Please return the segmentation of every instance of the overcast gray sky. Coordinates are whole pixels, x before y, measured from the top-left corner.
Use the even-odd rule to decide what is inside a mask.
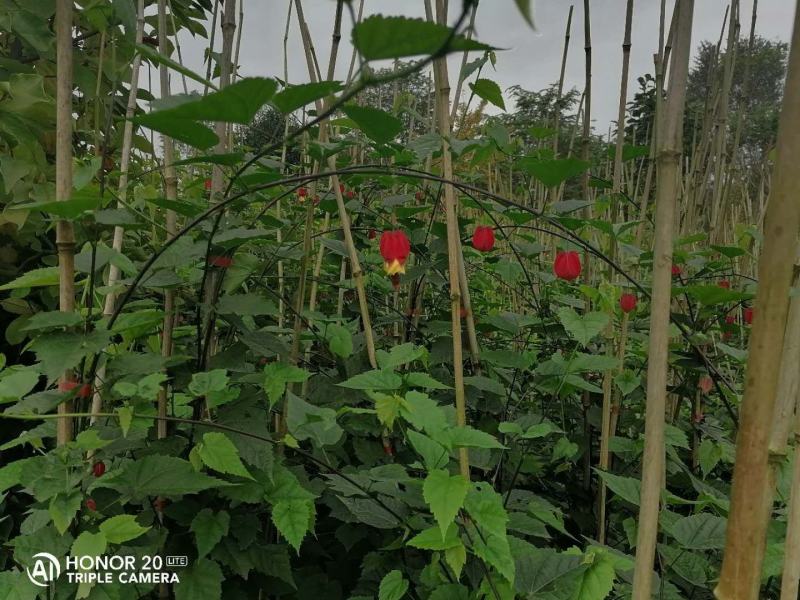
[[[496,80],[504,91],[514,84],[533,90],[544,88],[558,78],[567,14],[571,4],[576,5],[565,84],[582,90],[584,65],[583,38],[583,0],[534,0],[534,14],[538,30],[533,31],[522,21],[513,0],[481,0],[476,21],[477,40],[505,49],[498,53],[496,72],[484,71],[484,76]],[[598,133],[605,132],[610,122],[616,118],[621,68],[621,46],[624,26],[625,0],[591,0],[591,19],[593,42],[593,119]],[[242,0],[244,4],[244,19],[239,62],[241,76],[283,76],[283,40],[288,0]],[[652,70],[652,57],[657,47],[660,0],[635,0],[630,91],[634,89],[636,77]],[[766,38],[786,41],[790,39],[795,4],[794,0],[758,0],[757,32]],[[335,0],[302,0],[321,66],[327,65],[335,5]],[[696,0],[693,47],[703,40],[716,40],[719,36],[728,0]],[[365,0],[364,15],[377,14],[424,17],[424,0]],[[308,78],[296,17],[293,13],[289,36],[289,81],[293,83],[307,82]],[[183,34],[181,44],[186,65],[198,71],[207,41]],[[336,76],[339,80],[346,77],[352,50],[350,39],[351,24],[346,12]],[[749,33],[753,0],[742,0],[742,36]],[[455,88],[458,58],[452,57],[450,70],[451,86]],[[451,17],[461,3],[451,0]],[[180,86],[173,82],[173,94]]]

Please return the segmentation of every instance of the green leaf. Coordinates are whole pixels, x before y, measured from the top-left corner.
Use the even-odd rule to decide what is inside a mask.
[[[189,95],[186,101],[182,102],[176,106],[150,113],[151,117],[155,114],[177,120],[206,121],[219,121],[246,125],[252,121],[261,107],[274,97],[278,84],[274,79],[255,77],[247,77],[227,86],[219,91],[213,92],[205,96]],[[178,97],[172,96],[170,102],[175,102]]]
[[[136,500],[159,496],[173,498],[188,494],[192,494],[206,489],[227,485],[225,482],[195,471],[191,464],[187,461],[176,457],[159,455],[149,455],[135,461],[128,462],[119,472],[107,473],[103,478],[98,478],[91,487],[104,487],[114,489],[124,495]]]
[[[97,188],[89,188],[89,189],[74,193],[68,200],[62,201],[51,200],[13,205],[12,210],[19,210],[40,211],[61,217],[68,220],[73,220],[88,212],[94,211],[100,206],[101,198]]]
[[[531,4],[531,0],[515,0],[518,9],[523,17],[530,27],[535,29],[535,25],[534,23]]]
[[[597,600],[601,600],[607,597],[613,588],[614,582],[616,575],[613,561],[605,551],[599,551],[588,554],[586,559],[591,560],[590,566],[584,571],[580,582],[572,597],[576,599]]]
[[[506,396],[506,390],[504,386],[496,380],[483,376],[469,376],[464,378],[465,385],[473,387],[482,391],[494,394],[500,396]]]
[[[470,89],[478,96],[500,108],[505,111],[506,110],[501,90],[497,83],[491,80],[481,78],[483,79],[478,79],[473,83],[469,84]]]
[[[0,404],[20,400],[36,386],[40,377],[39,373],[33,370],[20,370],[7,373],[0,381]]]
[[[72,490],[68,492],[59,493],[52,497],[48,510],[55,526],[59,533],[63,535],[67,530],[72,520],[79,509],[81,504],[81,493],[77,490]]]
[[[411,423],[416,429],[425,431],[429,433],[441,431],[449,426],[445,413],[442,407],[440,406],[426,394],[418,391],[409,391],[405,396],[405,403],[401,408],[401,413],[404,419]]]
[[[722,458],[723,454],[722,447],[712,440],[706,437],[703,440],[700,445],[699,452],[699,464],[706,478],[717,465]]]
[[[222,583],[224,579],[222,571],[217,562],[204,558],[199,558],[189,568],[181,571],[180,580],[174,587],[175,600],[222,600]]]
[[[409,586],[409,582],[405,579],[399,570],[391,570],[381,581],[379,587],[378,600],[400,600],[405,596]]]
[[[297,383],[301,383],[310,377],[310,373],[305,370],[295,366],[283,363],[273,362],[265,366],[263,370],[265,378],[263,384],[269,400],[270,408],[283,398],[286,390],[286,384],[292,382]]]
[[[515,577],[515,564],[511,553],[507,534],[502,534],[484,533],[481,536],[476,530],[471,534],[472,540],[472,550],[475,554],[497,570],[509,583],[513,584]],[[475,529],[473,525],[469,525],[470,528]]]
[[[401,407],[405,404],[405,400],[401,397],[397,395],[376,394],[375,404],[376,412],[379,422],[387,428],[391,430],[395,421],[400,415]]]
[[[718,304],[727,303],[739,302],[750,299],[755,296],[751,293],[740,292],[733,290],[724,288],[717,285],[693,285],[686,288],[688,294],[705,306],[710,306]]]
[[[308,439],[312,439],[319,447],[336,444],[341,438],[343,431],[336,421],[336,412],[332,409],[313,405],[290,393],[287,396],[287,427],[292,436],[300,441]]]
[[[402,122],[397,118],[390,114],[382,110],[367,106],[362,106],[354,104],[349,104],[342,107],[343,112],[358,125],[359,128],[371,139],[380,144],[384,144],[392,140],[400,133],[403,128]]]
[[[225,434],[218,432],[204,433],[202,440],[197,446],[199,455],[204,464],[213,470],[250,479],[254,479],[241,461],[238,451],[233,443]]]
[[[143,527],[138,524],[134,515],[123,514],[109,518],[99,525],[99,528],[109,543],[120,544],[136,538],[148,531],[151,527]]]
[[[277,308],[274,303],[261,295],[257,293],[244,293],[246,294],[227,295],[220,298],[217,307],[217,311],[221,314],[232,314],[242,316],[277,315]]]
[[[188,387],[189,391],[196,396],[206,398],[209,408],[214,408],[227,403],[237,398],[239,393],[238,388],[231,388],[229,385],[229,378],[225,369],[217,369],[206,372],[194,373]]]
[[[21,331],[39,331],[48,329],[73,327],[83,322],[83,318],[79,313],[75,312],[47,311],[37,313],[31,316],[27,321]]]
[[[169,111],[155,111],[148,114],[144,114],[134,118],[133,122],[138,125],[146,127],[202,150],[215,146],[219,141],[217,135],[207,126],[189,119],[175,119],[164,113]]]
[[[409,429],[406,434],[414,450],[422,457],[425,468],[429,471],[442,468],[448,464],[450,457],[448,449],[446,447],[425,435],[416,431]]]
[[[280,111],[285,114],[290,113],[310,103],[340,91],[342,87],[341,83],[334,81],[323,81],[290,86],[276,94],[271,103]]]
[[[505,536],[507,523],[509,518],[503,503],[503,499],[487,482],[479,482],[474,484],[467,495],[464,506],[477,525],[486,533]]]
[[[407,542],[407,545],[421,549],[440,551],[462,545],[458,535],[458,526],[452,522],[443,538],[439,528],[435,527],[431,527],[422,531]]]
[[[0,291],[28,288],[54,286],[59,284],[59,271],[58,267],[46,267],[42,268],[29,270],[19,277],[1,286]]]
[[[585,348],[592,339],[605,329],[609,321],[609,317],[606,313],[600,312],[591,312],[580,315],[573,309],[569,307],[562,307],[557,313],[560,321],[566,330],[572,338],[579,342]]]
[[[376,369],[358,374],[337,385],[350,389],[365,390],[395,390],[400,388],[403,382],[401,377],[389,369]]]
[[[224,536],[228,534],[230,519],[229,515],[226,511],[221,510],[215,514],[210,508],[203,508],[192,520],[190,529],[195,535],[199,558],[206,556],[219,542]]]
[[[305,535],[309,531],[313,515],[313,503],[302,500],[291,500],[287,501],[280,501],[273,506],[272,515],[273,522],[281,534],[295,550],[299,554],[300,546]]]
[[[586,568],[582,556],[554,550],[550,548],[539,548],[517,538],[509,537],[511,551],[514,558],[516,575],[514,585],[517,592],[527,598],[544,597],[544,592],[556,589],[570,589],[566,582],[570,582]],[[571,597],[562,595],[563,599]]]
[[[424,346],[418,346],[412,343],[406,343],[392,347],[389,352],[378,350],[377,355],[378,364],[381,369],[392,369],[399,366],[410,363],[416,360],[426,360],[427,351]]]
[[[332,353],[343,358],[349,358],[353,352],[353,344],[351,332],[346,327],[333,323],[327,325],[325,332],[326,338],[328,342],[329,348]]]
[[[489,449],[501,449],[505,447],[491,434],[473,428],[468,426],[453,427],[443,432],[437,438],[447,441],[451,448],[458,448],[465,447]]]
[[[467,494],[470,488],[469,482],[461,475],[450,476],[447,471],[437,469],[430,471],[423,484],[423,496],[439,526],[442,537],[445,537],[448,529],[453,522],[458,512],[462,507]]]
[[[438,381],[426,373],[418,372],[411,372],[406,375],[405,378],[406,385],[410,387],[419,387],[429,389],[437,389],[441,390],[446,389],[452,389],[451,387]]]
[[[618,374],[614,379],[615,384],[616,384],[623,396],[627,396],[635,390],[641,385],[641,377],[627,368],[626,370]]]
[[[615,475],[614,474],[597,470],[598,474],[605,482],[609,489],[625,500],[637,506],[639,505],[641,493],[641,483],[639,479]]]
[[[460,35],[451,36],[450,28],[424,20],[397,16],[387,17],[380,15],[374,15],[365,19],[353,28],[353,44],[366,61],[428,55],[474,50],[491,50],[491,47]]]
[[[575,158],[555,159],[546,159],[532,156],[522,158],[517,161],[517,166],[524,171],[537,179],[548,187],[554,187],[571,178],[581,174],[591,167],[589,163]]]
[[[700,513],[695,515],[680,518],[670,527],[669,531],[682,548],[701,550],[720,549],[724,547],[725,541],[726,519],[709,513]]]

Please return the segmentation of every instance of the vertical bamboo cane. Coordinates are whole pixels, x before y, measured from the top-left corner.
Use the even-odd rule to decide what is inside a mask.
[[[768,443],[773,421],[782,345],[773,342],[783,338],[787,319],[792,263],[785,258],[794,255],[800,223],[800,207],[796,195],[796,165],[800,152],[800,138],[796,135],[800,122],[800,2],[796,10],[785,92],[777,139],[773,180],[764,223],[764,242],[759,261],[759,282],[755,305],[755,318],[750,344],[738,435],[726,542],[720,579],[714,594],[721,600],[754,600],[758,597],[765,542],[765,533],[771,511],[774,490],[769,486],[768,465]]]
[[[61,201],[69,201],[72,190],[72,25],[73,5],[71,0],[57,0],[55,24],[56,33],[57,77],[56,102],[56,200]],[[75,241],[73,225],[70,221],[59,220],[56,227],[56,242],[58,250],[59,278],[59,309],[63,312],[74,312],[74,257]],[[57,422],[57,445],[63,445],[71,441],[73,434],[73,423],[71,417],[60,417]],[[68,401],[58,405],[58,414],[69,414],[72,409],[72,403]],[[73,374],[69,370],[61,376],[60,382],[72,382]]]
[[[694,8],[694,0],[678,0],[675,9],[677,11],[673,54],[670,64],[669,88],[658,130],[659,140],[654,250],[653,281],[648,358],[645,442],[642,466],[642,487],[632,600],[650,600],[652,591],[653,565],[658,527],[658,515],[665,463],[664,441],[666,390],[668,368],[671,285],[672,244],[681,150],[684,113]]]
[[[450,288],[454,381],[457,425],[462,426],[466,425],[466,408],[463,375],[463,354],[460,310],[461,304],[459,273],[459,231],[457,211],[457,200],[453,186],[449,184],[443,185],[447,231],[448,249],[448,279]],[[451,180],[453,176],[452,157],[448,141],[450,133],[450,91],[446,58],[436,58],[434,62],[434,76],[436,84],[436,96],[437,124],[439,132],[443,139],[442,172],[445,179]],[[436,19],[439,24],[447,26],[447,8],[448,0],[436,0]],[[462,447],[459,451],[459,461],[461,474],[468,479],[470,475],[468,451]]]

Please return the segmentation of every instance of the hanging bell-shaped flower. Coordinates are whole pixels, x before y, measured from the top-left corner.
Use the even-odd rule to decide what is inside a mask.
[[[562,251],[557,253],[553,266],[553,271],[558,278],[570,281],[575,280],[581,273],[582,268],[579,254],[575,251]]]
[[[384,231],[381,236],[380,243],[380,253],[384,260],[384,267],[388,275],[395,275],[399,273],[405,273],[405,263],[410,251],[410,243],[408,238],[404,232],[399,230],[393,231]]]
[[[638,300],[635,294],[629,293],[623,293],[620,298],[619,303],[621,310],[625,313],[629,313],[633,311],[636,307]]]
[[[472,244],[475,249],[481,252],[488,252],[492,250],[495,244],[495,238],[493,228],[488,226],[477,226],[474,231],[472,240]]]

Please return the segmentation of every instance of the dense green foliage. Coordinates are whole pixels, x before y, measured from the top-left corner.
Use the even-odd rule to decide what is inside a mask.
[[[133,8],[124,0],[78,2],[75,54],[74,196],[66,203],[54,203],[54,71],[52,4],[4,0],[0,10],[0,176],[3,207],[0,277],[5,335],[0,386],[2,462],[0,469],[0,599],[157,597],[157,584],[56,584],[51,595],[25,577],[35,554],[188,555],[189,564],[171,590],[177,600],[240,598],[470,600],[528,598],[585,600],[629,597],[639,499],[651,253],[638,235],[638,208],[630,196],[610,194],[607,145],[592,137],[591,164],[567,155],[580,94],[567,90],[557,108],[564,113],[561,133],[552,128],[555,92],[513,91],[517,104],[500,117],[484,118],[463,107],[452,139],[463,249],[481,360],[465,351],[468,426],[456,425],[446,230],[440,212],[442,138],[431,129],[432,92],[421,63],[357,72],[353,82],[284,86],[275,78],[243,78],[221,91],[175,98],[138,111],[128,202],[118,206],[119,154],[132,55]],[[712,246],[701,233],[676,240],[670,392],[666,484],[656,565],[661,599],[710,598],[724,542],[736,415],[749,329],[745,314],[756,285],[739,270],[751,253],[754,234],[737,245]],[[354,42],[365,60],[421,58],[437,51],[474,50],[467,82],[482,81],[479,68],[494,57],[490,47],[420,20],[369,18],[355,28]],[[333,155],[364,274],[377,350],[377,369],[369,364],[360,310],[329,173],[315,174],[314,163]],[[76,313],[59,313],[53,224],[61,217],[76,227]],[[620,407],[610,470],[597,469],[602,381],[608,372]],[[165,200],[155,140],[162,133],[184,142],[177,201]],[[411,241],[412,255],[396,286],[384,272],[377,231],[402,229]],[[769,592],[780,567],[788,482],[780,472],[779,502],[770,532],[764,578]],[[203,35],[208,1],[171,0],[177,28]],[[582,277],[572,282],[555,277],[552,266],[556,250],[578,250],[585,263]],[[54,411],[66,399],[74,400],[76,438],[56,448]],[[173,356],[161,356],[165,290],[177,293]],[[215,120],[242,126],[233,152],[215,156]],[[632,174],[647,167],[647,148],[631,129],[624,159]],[[607,542],[597,543],[597,488],[602,479],[609,489]],[[204,184],[215,164],[225,170],[225,200],[210,207]],[[333,102],[331,142],[319,142],[314,100]],[[102,314],[109,265],[119,267],[117,313]],[[477,225],[493,226],[498,244],[489,252],[478,252],[468,243]],[[156,400],[163,389],[168,393],[168,437],[156,438]],[[316,288],[316,306],[294,310],[301,276]],[[169,243],[164,229],[165,210],[177,212],[181,232]],[[639,305],[624,317],[618,301],[622,292],[636,293]],[[459,450],[469,449],[470,482],[457,469]],[[314,223],[312,254],[303,254],[306,217]],[[122,252],[110,245],[114,226],[126,228]],[[102,394],[103,414],[89,417],[93,391]],[[484,101],[496,100],[491,84],[470,88]],[[285,119],[290,119],[287,161],[280,163]],[[589,171],[594,197],[582,197],[581,177]],[[414,66],[413,77],[370,86]],[[58,386],[66,370],[74,370],[76,386]],[[564,186],[555,202],[537,202]],[[139,48],[156,66],[158,53]],[[294,335],[301,348],[292,362]],[[628,332],[619,354],[618,333]],[[557,134],[562,152],[550,150]]]

